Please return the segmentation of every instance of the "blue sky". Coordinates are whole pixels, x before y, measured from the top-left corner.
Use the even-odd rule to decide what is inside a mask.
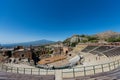
[[[61,40],[63,40],[70,36],[74,34],[93,34],[106,31],[111,30],[115,31],[120,32],[120,0],[0,0],[0,43],[8,43],[23,42],[36,40],[45,39],[56,41]]]

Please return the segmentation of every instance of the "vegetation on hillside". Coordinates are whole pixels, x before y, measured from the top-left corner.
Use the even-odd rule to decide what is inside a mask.
[[[68,46],[74,47],[79,43],[88,43],[86,42],[95,43],[99,41],[99,40],[97,36],[92,36],[81,34],[83,35],[75,35],[71,37],[66,39],[66,40],[63,41],[63,45],[64,44]],[[73,39],[74,41],[75,42],[72,41]]]
[[[74,47],[79,43],[98,43],[100,41],[113,42],[120,42],[120,33],[110,31],[106,31],[108,32],[105,32],[93,35],[84,35],[86,34],[78,35],[73,35],[72,37],[68,38],[67,39],[63,41],[63,45],[64,44],[68,46]]]
[[[109,38],[105,41],[112,42],[120,42],[120,37],[114,38],[110,37],[112,38]]]

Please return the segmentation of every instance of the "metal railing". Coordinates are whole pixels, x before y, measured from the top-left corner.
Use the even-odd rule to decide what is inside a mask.
[[[25,74],[38,75],[55,75],[55,70],[44,69],[36,68],[25,68],[15,67],[9,66],[2,64],[1,67],[1,71],[8,72],[10,72],[20,74]]]
[[[62,70],[62,77],[65,78],[73,78],[82,76],[93,75],[99,73],[110,71],[119,67],[120,65],[120,60],[118,60],[111,62],[97,65],[86,66],[84,67],[77,67],[70,69],[66,69]]]
[[[67,69],[61,69],[62,71],[61,70],[62,74],[62,78],[73,78],[82,76],[93,75],[98,73],[110,71],[119,67],[120,65],[120,60],[117,60],[112,62],[96,65],[94,65],[82,67],[78,67]],[[25,68],[15,67],[9,66],[2,64],[1,67],[1,71],[8,72],[10,72],[20,74],[24,74],[39,75],[55,75],[55,71],[57,70],[42,69],[38,68]]]

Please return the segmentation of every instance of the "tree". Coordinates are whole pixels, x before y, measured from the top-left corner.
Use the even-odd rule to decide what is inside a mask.
[[[80,42],[84,43],[88,42],[88,40],[83,40]]]
[[[37,62],[37,57],[35,53],[34,49],[31,49],[32,58],[34,62],[34,65],[38,65],[36,64]]]
[[[12,57],[12,51],[7,51],[6,53],[9,58]]]
[[[74,47],[78,44],[75,42],[73,43],[71,43],[71,47]]]
[[[94,36],[87,36],[89,42],[94,42],[92,43],[97,42],[98,42],[99,38],[98,40],[98,37]]]
[[[81,37],[85,37],[87,36],[83,34],[81,35],[79,36]]]
[[[110,42],[120,42],[120,37],[116,38],[110,37],[112,38],[108,38],[107,41]]]

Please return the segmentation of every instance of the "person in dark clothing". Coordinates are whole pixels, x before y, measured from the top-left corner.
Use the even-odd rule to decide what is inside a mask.
[[[37,62],[37,57],[35,53],[34,49],[31,49],[32,58],[34,62],[34,65],[38,65],[37,64],[38,60]]]

